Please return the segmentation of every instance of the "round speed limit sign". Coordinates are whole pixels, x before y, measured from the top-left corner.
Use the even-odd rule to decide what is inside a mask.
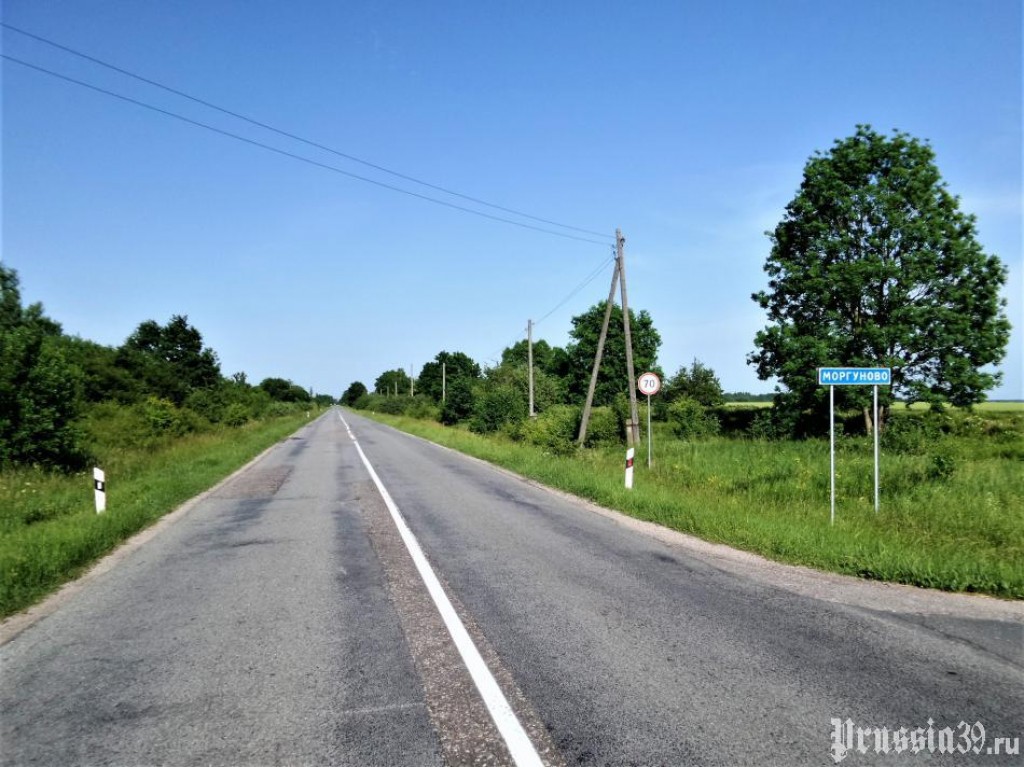
[[[639,376],[637,384],[638,390],[643,394],[647,396],[652,396],[658,393],[661,387],[661,381],[658,375],[652,372],[646,372]]]

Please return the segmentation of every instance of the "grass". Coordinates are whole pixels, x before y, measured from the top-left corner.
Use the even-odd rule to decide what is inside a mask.
[[[91,472],[70,476],[29,469],[0,472],[0,616],[6,617],[27,607],[76,576],[136,532],[148,526],[185,501],[208,488],[307,422],[304,414],[295,414],[234,429],[227,429],[160,442],[143,449],[109,445],[99,452],[107,481],[107,511],[99,515],[95,511]]]
[[[837,452],[837,508],[835,525],[829,524],[829,457],[827,440],[772,442],[727,438],[685,442],[672,437],[664,424],[655,424],[653,469],[646,469],[646,438],[638,451],[635,488],[628,492],[623,486],[623,449],[587,450],[572,456],[546,455],[535,447],[496,436],[480,436],[461,429],[401,417],[374,415],[378,420],[641,519],[778,560],[851,575],[954,591],[979,592],[1006,598],[1024,599],[1024,413],[1000,415],[999,428],[977,428],[970,435],[933,437],[898,454],[883,451],[881,462],[881,512],[873,509],[873,461],[871,440],[861,437],[841,438]]]

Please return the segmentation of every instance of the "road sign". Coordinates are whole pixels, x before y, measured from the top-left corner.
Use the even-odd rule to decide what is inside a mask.
[[[891,385],[891,368],[885,368],[821,367],[817,369],[819,385]]]
[[[658,375],[652,372],[647,372],[638,377],[637,387],[641,393],[648,396],[652,396],[658,393],[661,387],[661,381]]]
[[[879,511],[880,501],[879,478],[879,430],[878,407],[878,387],[891,385],[891,368],[822,367],[817,369],[818,385],[829,385],[830,435],[830,520],[834,525],[835,511],[835,457],[834,386],[869,385],[873,387],[874,439],[874,499],[875,513]]]

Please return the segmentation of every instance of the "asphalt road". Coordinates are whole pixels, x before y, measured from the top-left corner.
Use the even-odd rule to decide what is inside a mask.
[[[548,765],[831,764],[833,718],[864,727],[953,729],[958,746],[970,739],[959,723],[983,723],[986,749],[1000,736],[1024,737],[1024,610],[1023,605],[863,582],[776,565],[621,518],[346,412],[345,419],[414,537],[533,748],[513,757],[344,423],[332,410],[193,506],[146,543],[128,548],[116,564],[48,607],[31,626],[8,621],[0,636],[0,758],[3,765],[502,765],[529,758]],[[871,739],[867,755],[850,750],[842,764],[1024,764],[1024,757],[964,754],[875,753]]]

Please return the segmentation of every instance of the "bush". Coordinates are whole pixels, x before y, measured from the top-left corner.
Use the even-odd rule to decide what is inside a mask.
[[[591,414],[585,441],[586,447],[594,447],[616,445],[622,444],[625,437],[625,422],[613,408],[609,406],[593,408]],[[578,435],[578,416],[576,431],[574,438]]]
[[[689,439],[701,437],[712,436],[718,433],[720,429],[720,424],[717,418],[702,405],[694,400],[687,398],[681,398],[669,405],[668,414],[669,422],[675,435],[682,439]]]
[[[723,434],[736,435],[753,435],[757,423],[767,415],[765,408],[755,407],[732,407],[720,406],[711,409],[710,413],[718,419]],[[760,429],[764,428],[763,420],[756,428]]]
[[[519,390],[510,385],[501,385],[487,388],[477,399],[470,427],[473,431],[480,433],[486,433],[498,431],[506,424],[514,424],[526,418],[528,404]]]
[[[941,450],[932,454],[930,464],[927,471],[927,475],[930,480],[937,481],[946,480],[953,476],[956,470],[956,460],[953,454],[947,450]]]
[[[900,454],[917,455],[926,453],[931,445],[949,428],[948,417],[937,413],[901,413],[897,415],[891,415],[884,426],[880,439],[882,448],[888,452]]]
[[[440,422],[446,425],[453,425],[472,416],[475,408],[475,397],[472,382],[465,378],[456,378],[449,387],[440,414]]]
[[[230,427],[239,427],[245,425],[250,419],[250,410],[240,403],[235,402],[229,405],[226,409],[223,416],[223,423]]]
[[[535,417],[523,423],[520,432],[524,441],[559,455],[569,454],[575,451],[581,415],[581,408],[569,405],[553,405]],[[601,410],[610,410],[608,407]]]

